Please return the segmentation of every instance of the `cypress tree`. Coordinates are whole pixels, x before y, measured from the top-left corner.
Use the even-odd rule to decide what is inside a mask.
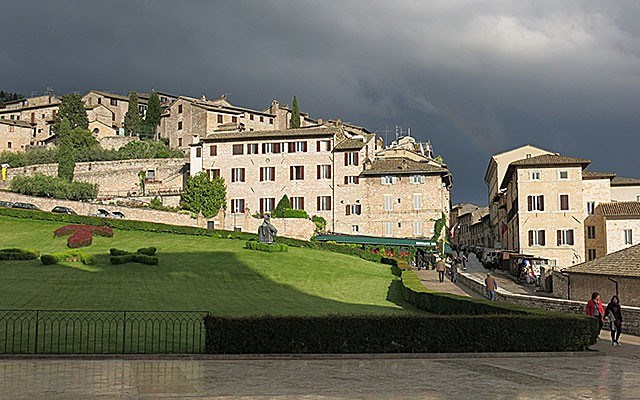
[[[59,134],[61,127],[61,122],[66,118],[70,125],[70,130],[79,127],[84,129],[88,129],[88,118],[82,97],[79,94],[73,93],[63,96],[62,97],[58,112],[57,112],[53,128],[54,133]]]
[[[61,122],[58,131],[58,177],[66,180],[72,183],[75,166],[75,151],[72,137],[71,136],[71,125],[68,119],[64,118]]]
[[[299,109],[297,99],[295,94],[293,97],[292,108],[292,112],[290,122],[290,128],[292,129],[296,129],[301,127],[301,121]]]
[[[152,92],[148,102],[148,106],[144,122],[144,128],[145,136],[151,138],[155,138],[156,131],[160,121],[162,111],[160,101],[158,94],[154,91]]]
[[[124,128],[126,136],[134,136],[140,133],[142,126],[142,118],[139,111],[139,106],[137,93],[134,91],[129,91],[129,100],[128,109],[125,115],[124,120]]]

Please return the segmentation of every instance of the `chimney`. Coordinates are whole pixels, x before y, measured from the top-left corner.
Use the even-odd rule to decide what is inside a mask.
[[[201,99],[202,101],[206,101],[207,99],[205,95],[203,94],[202,93]]]
[[[317,120],[317,124],[321,125],[323,124],[323,120],[322,118],[318,118]]]

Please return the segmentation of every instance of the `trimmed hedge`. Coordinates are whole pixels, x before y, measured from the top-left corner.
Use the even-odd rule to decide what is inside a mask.
[[[77,250],[71,250],[71,251],[55,253],[51,254],[43,254],[40,258],[43,265],[51,265],[56,264],[60,262],[80,262],[85,265],[95,265],[95,259],[93,255],[83,253]]]
[[[304,354],[349,353],[416,353],[467,352],[525,352],[548,351],[579,351],[595,342],[595,320],[591,318],[576,318],[571,315],[455,315],[443,316],[414,314],[401,316],[389,315],[374,315],[352,316],[334,315],[317,317],[287,316],[229,317],[206,316],[204,320],[206,329],[205,352],[216,354],[268,354],[287,353]]]
[[[136,251],[136,253],[143,254],[149,256],[154,256],[157,250],[155,247],[150,247],[148,248],[141,248]]]
[[[148,248],[144,248],[138,249],[136,253],[132,253],[122,250],[114,248],[110,248],[110,255],[109,259],[111,264],[115,265],[126,264],[124,263],[135,262],[140,263],[148,265],[158,265],[159,261],[158,257],[153,256],[156,251],[156,247],[150,247]]]
[[[38,258],[39,254],[37,251],[28,249],[12,248],[8,248],[4,249],[0,249],[0,260],[7,260],[5,261],[14,260],[32,260]]]
[[[76,224],[66,225],[53,231],[56,238],[70,235],[67,241],[67,246],[71,248],[76,248],[90,246],[92,243],[92,239],[93,235],[108,237],[113,237],[113,228],[102,226],[96,226]]]
[[[31,176],[19,175],[12,179],[10,187],[12,192],[40,197],[74,200],[86,200],[93,199],[97,196],[98,185],[84,182],[69,182],[66,180],[58,177],[48,176],[41,173],[37,173]]]
[[[269,243],[262,243],[255,241],[247,241],[245,245],[245,249],[256,250],[266,252],[288,252],[288,246],[283,244],[275,243],[267,244]]]

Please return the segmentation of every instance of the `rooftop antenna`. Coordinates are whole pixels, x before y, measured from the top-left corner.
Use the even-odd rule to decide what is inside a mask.
[[[46,90],[45,94],[48,95],[54,94],[53,93],[53,89],[51,87],[47,87]]]
[[[31,91],[31,95],[30,97],[32,98],[37,97],[35,96],[39,93],[36,91]]]
[[[409,127],[408,129],[408,133],[407,134],[410,138],[411,136],[411,131]]]

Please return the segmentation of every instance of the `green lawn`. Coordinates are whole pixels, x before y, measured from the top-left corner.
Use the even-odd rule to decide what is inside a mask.
[[[266,253],[243,249],[244,241],[206,237],[115,230],[114,238],[94,237],[93,245],[80,250],[96,255],[97,265],[85,266],[79,263],[44,266],[38,261],[0,261],[0,309],[9,309],[209,310],[220,315],[285,314],[319,315],[333,313],[386,313],[418,311],[402,301],[396,290],[388,291],[393,278],[388,266],[362,260],[356,257],[310,249],[290,248],[288,253]],[[64,223],[18,219],[0,216],[0,248],[17,247],[36,249],[43,254],[67,250],[65,238],[53,238],[53,231]],[[114,247],[131,251],[148,246],[158,247],[159,266],[137,264],[111,265],[108,260],[108,249]]]

